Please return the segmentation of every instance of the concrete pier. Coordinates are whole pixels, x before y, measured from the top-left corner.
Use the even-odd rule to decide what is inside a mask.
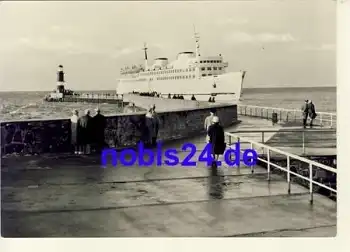
[[[1,232],[4,237],[133,237],[143,236],[154,237],[201,236],[205,237],[286,236],[331,237],[336,235],[337,219],[337,204],[326,194],[318,194],[320,187],[314,184],[311,189],[304,179],[296,180],[294,176],[288,177],[285,172],[268,166],[260,161],[250,168],[242,164],[238,167],[219,167],[219,177],[213,177],[206,164],[198,162],[196,167],[166,166],[163,162],[160,166],[140,167],[136,164],[128,167],[120,165],[101,168],[101,157],[97,155],[70,155],[69,119],[42,121],[34,120],[2,123],[1,209],[2,213]],[[226,132],[233,132],[236,136],[247,140],[241,141],[242,148],[248,148],[256,143],[282,148],[292,155],[305,155],[320,154],[327,147],[336,152],[336,132],[333,126],[335,118],[331,117],[331,125],[316,123],[314,130],[302,129],[298,119],[290,120],[281,116],[279,122],[272,125],[269,112],[266,119],[263,113],[241,116],[242,108],[235,105],[198,103],[194,101],[175,100],[152,97],[130,96],[129,100],[138,106],[146,108],[155,104],[161,123],[158,140],[164,141],[164,148],[174,148],[179,151],[178,156],[182,161],[189,153],[181,150],[184,142],[196,144],[197,150],[192,160],[197,160],[205,145],[204,118],[208,115],[211,108],[215,107]],[[105,139],[109,146],[119,149],[134,146],[140,140],[145,112],[115,115],[108,118]],[[308,162],[295,159],[287,161],[272,153],[268,159],[281,167],[288,167],[304,178],[310,178]],[[327,176],[320,179],[318,164],[314,162],[316,174],[312,174],[313,181],[329,186],[333,191],[336,186]],[[255,148],[261,160],[267,160],[265,149]],[[216,198],[208,194],[214,189],[217,193]]]
[[[309,191],[304,187],[292,182],[290,195],[285,178],[279,175],[272,174],[268,183],[266,169],[256,165],[254,175],[250,167],[230,168],[224,170],[229,182],[223,189],[223,199],[214,199],[208,196],[209,188],[214,185],[210,184],[209,171],[205,164],[199,164],[195,167],[170,167],[164,166],[140,167],[136,166],[128,167],[108,167],[104,169],[100,167],[100,156],[61,156],[45,154],[40,156],[8,157],[2,159],[2,235],[6,237],[113,237],[162,236],[166,237],[177,236],[231,237],[238,236],[306,236],[311,237],[336,235],[337,211],[336,202],[316,193],[313,198],[314,202],[311,208],[309,201]],[[251,118],[243,118],[242,123],[225,129],[230,132],[255,128],[257,124],[265,128],[272,127],[270,121]],[[187,138],[185,142],[204,143],[204,135],[193,138]],[[183,141],[169,143],[168,147],[180,149]],[[181,152],[178,156],[183,159],[188,153]]]

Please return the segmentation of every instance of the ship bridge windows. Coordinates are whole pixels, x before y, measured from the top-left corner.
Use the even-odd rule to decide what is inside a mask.
[[[202,67],[201,70],[204,71],[205,71],[205,67]]]
[[[207,76],[205,75],[207,74],[202,74],[203,77]]]
[[[213,70],[217,70],[217,67],[213,67]]]
[[[219,67],[219,70],[222,70],[222,67]]]
[[[209,67],[206,69],[210,71],[211,69],[211,67]]]

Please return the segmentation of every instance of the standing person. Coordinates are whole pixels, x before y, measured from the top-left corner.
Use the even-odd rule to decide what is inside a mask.
[[[308,106],[308,114],[310,118],[310,128],[314,127],[313,126],[313,120],[316,118],[317,114],[315,109],[315,105],[313,104],[312,100],[310,100]]]
[[[96,108],[96,114],[92,119],[91,121],[94,139],[93,137],[93,141],[96,152],[100,153],[102,150],[105,144],[105,134],[104,134],[106,126],[106,120],[105,116],[101,114],[101,112],[99,108]]]
[[[207,134],[208,132],[209,127],[212,125],[212,120],[215,114],[215,110],[213,109],[210,110],[210,115],[205,118],[204,127],[204,129],[206,130]],[[207,135],[206,138],[206,142],[209,143],[209,139],[210,140],[208,133]]]
[[[208,127],[209,142],[212,146],[212,153],[215,161],[217,161],[220,155],[222,155],[225,151],[226,147],[224,130],[219,121],[219,117],[215,116],[212,119],[212,125]]]
[[[148,148],[152,146],[152,140],[154,129],[153,117],[152,113],[152,109],[149,109],[145,116],[145,125],[144,140],[144,144],[146,148]]]
[[[159,129],[159,123],[160,125],[159,117],[155,110],[156,108],[155,103],[152,107],[151,111],[152,115],[153,125],[152,144],[152,145],[154,148],[157,144],[157,140]]]
[[[306,126],[308,115],[309,106],[308,105],[308,100],[305,100],[305,102],[302,107],[301,109],[303,118],[303,127],[306,128]]]
[[[79,142],[80,142],[82,146],[81,151],[82,154],[89,154],[91,141],[91,132],[92,134],[91,125],[91,121],[90,110],[86,108],[84,116],[80,117],[78,120],[78,134]]]
[[[221,187],[219,186],[223,181],[224,183],[222,184],[228,184],[228,180],[224,173],[223,172],[224,177],[224,181],[217,180],[220,178],[220,177],[218,173],[218,168],[217,161],[219,160],[219,156],[224,154],[226,147],[224,130],[222,126],[220,125],[219,121],[219,117],[215,116],[214,116],[212,120],[213,124],[209,127],[208,132],[209,137],[210,139],[209,143],[211,144],[211,155],[212,153],[214,159],[212,164],[211,167],[211,177],[213,182],[212,185],[215,185],[215,190],[211,192],[212,197],[213,196],[218,196],[222,193],[219,193]]]
[[[74,151],[75,154],[79,154],[79,147],[80,147],[78,143],[78,133],[77,135],[78,129],[78,123],[79,115],[78,110],[73,110],[73,114],[71,118],[70,117],[71,125],[71,144],[73,145]]]

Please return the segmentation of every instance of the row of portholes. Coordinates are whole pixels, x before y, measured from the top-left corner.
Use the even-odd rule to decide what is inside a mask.
[[[164,74],[175,73],[186,72],[190,72],[195,71],[195,68],[188,68],[186,69],[181,69],[169,70],[153,71],[143,73],[140,75],[153,75]]]
[[[183,79],[188,79],[195,78],[195,75],[187,75],[189,76],[185,75],[187,76],[173,76],[161,77],[157,77],[157,80],[168,80]]]
[[[203,60],[205,61],[200,61],[200,63],[222,63],[222,61],[220,60]]]
[[[214,70],[222,70],[222,67],[213,67],[213,71]],[[204,66],[203,68],[202,66],[201,71],[205,71],[206,70]],[[211,71],[212,69],[211,67],[207,67],[207,70]]]

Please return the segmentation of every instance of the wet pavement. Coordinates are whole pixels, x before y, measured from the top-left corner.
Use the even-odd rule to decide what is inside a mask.
[[[239,168],[221,168],[220,172],[228,176],[224,186],[220,181],[217,185],[212,184],[209,167],[199,162],[196,167],[165,166],[139,167],[135,165],[130,167],[116,166],[101,167],[99,156],[80,157],[68,156],[10,157],[2,159],[2,189],[1,193],[2,207],[2,237],[115,237],[160,236],[164,237],[179,236],[308,236],[336,236],[336,203],[320,195],[314,195],[314,204],[310,205],[308,201],[309,197],[307,189],[296,184],[292,184],[290,196],[287,192],[287,183],[281,176],[273,175],[269,184],[267,180],[266,170],[257,166],[253,175],[250,168],[243,165]],[[248,119],[238,126],[232,127],[226,131],[255,127],[257,119]],[[222,199],[214,199],[208,194],[212,186],[221,187]],[[186,140],[193,143],[204,143],[204,136]],[[180,149],[183,141],[171,143],[168,147]],[[269,122],[261,122],[260,127],[269,127]],[[189,154],[183,152],[178,155],[182,159]],[[200,152],[198,151],[193,159],[197,158]]]

